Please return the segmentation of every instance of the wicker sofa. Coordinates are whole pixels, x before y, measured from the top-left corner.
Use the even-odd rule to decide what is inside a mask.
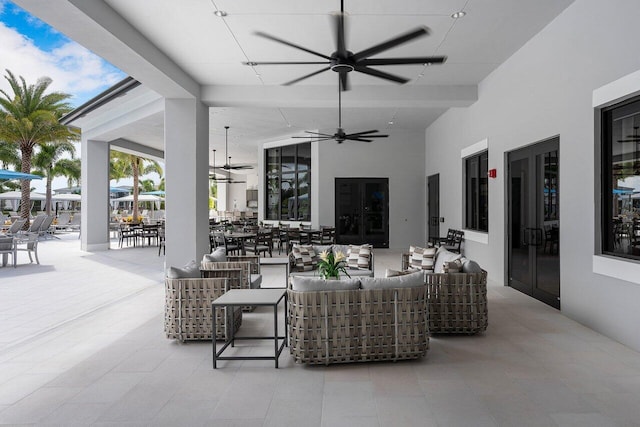
[[[473,334],[485,331],[488,325],[487,286],[487,272],[475,264],[459,256],[454,256],[444,248],[437,251],[435,262],[435,272],[425,271],[425,280],[427,288],[427,295],[429,318],[429,330],[431,334],[443,333],[454,334]],[[437,257],[449,259],[459,258],[460,271],[439,272],[443,264]],[[407,271],[410,267],[410,253],[402,253],[402,270]],[[448,270],[445,263],[444,270]]]
[[[294,255],[293,251],[289,253],[289,268],[290,276],[320,276],[316,265],[314,264],[311,270],[304,270]],[[349,275],[355,277],[374,277],[374,255],[373,248],[370,246],[370,256],[366,266],[362,266],[359,268],[347,268]],[[301,245],[308,248],[312,248],[316,256],[325,250],[329,252],[333,251],[335,253],[339,251],[346,255],[348,254],[350,245],[342,245],[335,244],[331,245]]]
[[[375,361],[390,361],[421,358],[425,355],[429,347],[426,298],[427,290],[420,272],[417,277],[385,278],[360,278],[333,280],[296,276],[292,277],[291,287],[288,291],[288,318],[291,353],[297,363],[322,364]],[[413,280],[413,286],[404,286],[399,281]],[[315,281],[315,286],[304,288],[299,285]]]

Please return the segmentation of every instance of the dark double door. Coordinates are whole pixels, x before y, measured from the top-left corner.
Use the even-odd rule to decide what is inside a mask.
[[[389,244],[389,222],[388,218],[389,204],[388,178],[335,178],[335,206],[336,242],[342,244],[359,244],[368,243],[376,247],[388,248]]]
[[[559,227],[560,223],[559,198],[560,194],[559,177],[559,138],[552,139],[508,153],[508,285],[554,307],[560,308],[560,266]]]

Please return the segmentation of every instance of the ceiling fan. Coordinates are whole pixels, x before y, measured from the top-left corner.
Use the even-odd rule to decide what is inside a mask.
[[[219,178],[216,176],[215,171],[216,167],[215,158],[215,154],[216,150],[214,148],[213,153],[213,164],[212,173],[209,174],[209,178],[213,181],[217,183],[217,182],[233,184],[238,183],[245,183],[246,181],[232,179],[230,175],[230,170],[227,170],[227,177]],[[231,157],[228,157],[229,165],[231,162]]]
[[[342,127],[341,112],[341,92],[339,87],[338,94],[338,127],[335,134],[331,135],[317,132],[305,131],[307,133],[311,135],[317,135],[318,137],[317,141],[323,141],[333,139],[339,144],[347,140],[352,141],[371,142],[373,141],[367,138],[385,138],[389,136],[385,134],[372,135],[380,131],[376,130],[371,130],[348,134],[344,130]],[[295,136],[291,138],[309,138],[309,136]]]
[[[217,167],[217,169],[227,170],[236,170],[253,169],[253,166],[249,165],[240,165],[242,164],[232,166],[230,163],[230,158],[228,155],[228,132],[229,126],[225,126],[225,157],[229,159],[229,162],[224,165],[220,167]],[[214,164],[214,169],[216,169],[215,165]]]
[[[344,0],[341,0],[341,10],[332,14],[333,26],[336,33],[336,51],[329,55],[326,55],[278,38],[262,32],[256,32],[255,34],[262,37],[309,53],[324,59],[324,61],[311,61],[257,62],[251,61],[242,63],[249,66],[266,65],[291,65],[310,64],[327,65],[326,67],[283,84],[291,85],[328,70],[339,73],[341,90],[349,90],[349,82],[348,73],[354,71],[403,84],[409,81],[409,79],[374,69],[369,66],[420,64],[424,65],[441,64],[446,61],[446,56],[387,58],[369,58],[380,53],[415,39],[429,34],[429,30],[426,26],[422,26],[384,42],[378,44],[354,54],[347,49],[345,39],[345,23]]]

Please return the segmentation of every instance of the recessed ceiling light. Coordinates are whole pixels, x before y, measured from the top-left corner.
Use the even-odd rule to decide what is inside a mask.
[[[463,11],[459,11],[454,13],[450,16],[452,17],[450,18],[457,19],[464,17],[466,14],[467,13]]]
[[[214,13],[215,15],[219,17],[223,17],[227,16],[227,12],[220,10],[216,10]]]
[[[389,121],[388,123],[389,125],[393,125],[395,123],[393,121]]]

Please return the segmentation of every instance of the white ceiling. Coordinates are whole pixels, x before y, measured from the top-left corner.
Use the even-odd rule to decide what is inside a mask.
[[[266,66],[247,67],[243,61],[312,61],[321,59],[310,54],[255,36],[257,30],[328,55],[336,49],[329,13],[340,9],[340,1],[296,0],[157,0],[153,2],[124,0],[15,0],[20,4],[161,94],[163,89],[144,79],[145,67],[136,64],[135,57],[120,54],[117,46],[107,46],[104,29],[117,39],[125,33],[117,20],[105,18],[97,24],[90,20],[77,18],[78,11],[106,15],[103,8],[107,5],[140,33],[142,39],[165,54],[170,62],[203,87],[249,87],[258,92],[320,69],[322,65]],[[349,132],[373,129],[390,132],[394,129],[424,129],[451,106],[461,106],[455,102],[430,105],[407,101],[412,95],[428,93],[430,87],[441,87],[445,95],[462,86],[474,87],[568,6],[574,0],[397,0],[393,1],[345,0],[344,8],[348,15],[347,46],[350,51],[357,52],[420,26],[428,26],[432,34],[378,55],[384,57],[447,55],[446,64],[427,67],[420,65],[378,67],[379,69],[411,79],[404,89],[391,82],[354,72],[350,73],[352,90],[343,94],[343,126]],[[337,128],[337,74],[330,70],[292,86],[284,87],[264,105],[258,106],[236,101],[210,108],[211,147],[224,150],[224,125],[230,125],[229,144],[234,161],[255,162],[258,144],[315,129],[330,130]],[[162,115],[158,114],[120,132],[119,137],[162,149]],[[150,62],[154,53],[128,43],[129,47]],[[300,106],[290,99],[297,90],[308,90],[308,96],[299,96]],[[451,14],[462,9],[468,14],[459,20],[451,18]],[[389,90],[397,91],[397,105],[389,101]],[[228,13],[224,19],[213,14],[217,9]],[[327,96],[335,96],[335,102],[326,103]]]

